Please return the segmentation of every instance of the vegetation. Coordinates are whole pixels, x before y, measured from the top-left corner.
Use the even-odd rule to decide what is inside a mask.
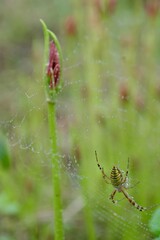
[[[160,32],[160,8],[159,1],[100,0],[90,1],[57,1],[18,1],[14,2],[3,1],[0,11],[1,20],[0,47],[0,63],[1,95],[0,99],[1,113],[0,126],[3,134],[0,140],[0,175],[1,179],[0,188],[0,240],[44,239],[49,240],[55,238],[55,218],[56,212],[53,208],[53,200],[54,196],[53,186],[57,184],[54,178],[54,163],[58,161],[57,171],[59,175],[58,188],[61,188],[62,202],[58,207],[63,218],[61,239],[64,231],[65,239],[121,239],[125,240],[134,239],[151,239],[153,234],[158,237],[159,233],[157,227],[155,232],[156,221],[153,214],[160,202],[159,180],[160,150],[159,146],[160,126],[160,85],[159,72],[160,50],[159,46]],[[57,144],[51,146],[48,128],[53,130],[51,118],[47,118],[46,96],[44,92],[43,70],[43,60],[44,48],[42,27],[38,19],[44,19],[49,29],[55,33],[61,44],[63,55],[63,81],[61,90],[56,91],[56,110],[49,105],[48,110],[55,119],[57,128],[51,134]],[[130,160],[129,175],[132,183],[141,182],[129,190],[129,194],[143,207],[148,207],[148,211],[140,212],[129,204],[120,193],[117,193],[118,204],[114,205],[108,198],[113,190],[112,186],[105,183],[97,166],[95,155],[96,149],[100,164],[104,167],[105,173],[109,175],[113,166],[118,165],[122,170],[126,171],[128,156]],[[52,38],[52,33],[48,32]]]

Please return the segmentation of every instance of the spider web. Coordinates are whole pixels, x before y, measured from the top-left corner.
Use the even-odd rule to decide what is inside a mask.
[[[60,153],[59,159],[62,173],[62,190],[65,204],[64,215],[65,224],[73,224],[73,228],[78,229],[80,235],[83,228],[79,228],[79,223],[83,222],[83,217],[82,213],[85,206],[89,206],[91,210],[95,223],[97,232],[97,239],[151,239],[151,235],[148,229],[148,222],[152,213],[152,208],[142,213],[130,205],[126,199],[118,201],[118,204],[114,205],[107,198],[113,190],[112,186],[104,183],[101,173],[96,164],[94,153],[95,149],[99,154],[100,162],[108,176],[113,165],[118,164],[125,172],[127,163],[127,158],[131,156],[131,174],[133,178],[140,180],[141,184],[130,190],[130,195],[135,197],[135,199],[141,206],[143,203],[138,201],[139,196],[143,195],[140,199],[144,201],[144,204],[150,203],[149,207],[154,206],[157,200],[158,184],[156,180],[158,173],[154,166],[160,162],[154,160],[154,165],[148,161],[148,154],[150,158],[159,159],[159,147],[157,139],[158,135],[157,130],[158,123],[155,120],[156,125],[151,125],[149,121],[144,120],[144,115],[138,113],[138,118],[140,131],[144,131],[141,125],[145,124],[148,129],[145,134],[142,132],[137,132],[134,136],[140,139],[141,145],[134,143],[130,146],[129,138],[131,133],[137,126],[132,115],[128,115],[129,109],[117,103],[118,100],[114,100],[113,109],[109,109],[109,100],[112,97],[119,100],[119,94],[117,86],[121,82],[126,81],[126,74],[122,65],[126,63],[124,62],[120,52],[112,48],[108,51],[109,58],[115,66],[114,71],[108,62],[99,56],[92,60],[92,69],[95,65],[102,66],[102,70],[97,77],[100,82],[102,78],[104,82],[97,87],[93,86],[91,90],[98,96],[103,96],[96,102],[97,120],[98,126],[101,130],[101,136],[100,137],[97,128],[89,128],[88,103],[89,94],[82,70],[84,70],[87,64],[84,57],[79,58],[77,57],[83,48],[85,43],[90,44],[89,36],[85,36],[84,41],[77,42],[73,45],[65,52],[64,65],[64,84],[62,92],[59,95],[57,102],[57,118],[58,126],[57,131]],[[39,186],[37,193],[37,201],[35,201],[38,205],[37,218],[40,223],[47,222],[48,226],[51,226],[52,215],[50,215],[52,190],[51,183],[51,163],[50,159],[51,153],[48,137],[47,128],[47,120],[46,105],[41,74],[37,65],[26,85],[26,76],[18,76],[16,87],[14,82],[10,82],[7,86],[3,83],[1,97],[3,106],[0,125],[9,140],[11,150],[13,154],[13,159],[18,176],[12,183],[12,179],[8,178],[9,185],[14,187],[17,197],[22,204],[21,194],[18,189],[24,186],[27,195],[34,199],[33,192]],[[112,127],[112,134],[105,129],[105,134],[102,134],[103,130],[103,125],[107,124]],[[32,217],[31,210],[23,221],[26,225],[30,227],[28,222]],[[102,142],[90,143],[90,138],[94,138],[94,133]],[[113,32],[110,32],[110,36],[115,41],[120,37]],[[9,112],[3,116],[6,111],[4,105],[5,101],[9,103]],[[105,78],[115,82],[113,88],[108,80],[106,85],[104,84]],[[116,140],[116,144],[113,146],[116,136],[123,143],[119,144]],[[124,197],[120,194],[116,194],[116,198],[120,199]],[[19,234],[20,237],[26,230],[22,228]],[[120,138],[115,131],[120,131],[122,135]],[[153,119],[157,115],[156,108],[153,114]],[[83,188],[84,181],[87,186],[84,192]],[[152,104],[159,100],[151,99]],[[90,129],[95,130],[91,135]],[[88,143],[83,147],[83,142]],[[18,226],[24,225],[17,222]],[[33,49],[37,53],[39,49]],[[9,98],[4,101],[6,95]],[[156,144],[150,144],[151,140]],[[146,150],[145,144],[149,144]],[[107,156],[103,160],[101,156]],[[120,25],[124,26],[123,20]],[[16,76],[15,71],[11,74]],[[142,92],[147,90],[141,88]],[[150,173],[154,171],[154,176]],[[143,169],[143,175],[140,173]],[[128,133],[128,137],[122,138],[127,135]],[[148,141],[144,140],[149,137]],[[144,161],[146,156],[147,162]],[[131,63],[129,67],[133,67]],[[32,203],[33,207],[36,203]],[[74,222],[76,218],[76,225]]]

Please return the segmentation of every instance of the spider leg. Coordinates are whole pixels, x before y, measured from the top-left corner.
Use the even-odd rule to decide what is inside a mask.
[[[129,195],[122,187],[121,191],[131,204],[140,211],[144,211],[148,209],[144,207],[143,207],[136,203],[132,197],[130,196]]]
[[[99,168],[102,173],[102,175],[106,183],[110,184],[111,183],[107,181],[110,180],[110,178],[105,174],[104,170],[99,163],[97,153],[95,150],[95,154],[98,168]]]
[[[122,183],[122,184],[125,183],[128,177],[129,169],[129,157],[128,159],[127,168],[124,179]]]
[[[114,200],[114,197],[117,191],[118,190],[114,190],[110,196],[109,198],[114,204],[118,202]]]
[[[103,178],[107,184],[111,184],[109,183],[111,182],[107,181],[111,179],[104,173],[104,169],[102,167],[101,170]]]

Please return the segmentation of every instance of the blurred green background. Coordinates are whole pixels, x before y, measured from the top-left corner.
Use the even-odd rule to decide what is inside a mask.
[[[64,219],[65,239],[150,239],[154,238],[148,229],[148,223],[156,206],[160,201],[159,185],[160,151],[159,145],[160,139],[160,12],[160,4],[158,0],[153,1],[137,0],[86,0],[78,1],[70,0],[40,1],[1,0],[0,5],[0,123],[1,130],[0,144],[0,240],[54,239],[54,220],[53,216],[50,150],[45,96],[42,78],[43,52],[43,36],[42,29],[39,19],[43,19],[51,30],[57,35],[62,47],[64,67],[63,71],[64,85],[57,101],[57,135],[58,139],[61,171],[61,183]],[[128,157],[130,158],[130,173],[131,181],[141,183],[128,191],[138,204],[150,207],[144,214],[132,207],[126,199],[119,193],[116,197],[120,200],[116,206],[107,199],[114,188],[105,183],[95,161],[94,150],[98,153],[99,160],[108,175],[115,164],[125,171]]]

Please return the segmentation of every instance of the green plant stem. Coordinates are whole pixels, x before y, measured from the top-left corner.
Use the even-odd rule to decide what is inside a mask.
[[[62,204],[61,199],[60,180],[60,171],[58,157],[57,150],[57,146],[56,127],[56,110],[55,105],[57,104],[50,102],[48,102],[48,115],[49,125],[50,137],[52,149],[52,175],[53,187],[53,191],[54,195],[53,196],[54,216],[54,222],[55,240],[59,240],[64,239],[63,225],[62,216]]]
[[[62,217],[62,204],[61,199],[60,178],[60,171],[58,155],[57,148],[56,125],[56,103],[55,98],[52,97],[54,96],[56,92],[53,95],[54,88],[52,92],[48,90],[48,77],[46,74],[46,63],[48,63],[49,47],[49,34],[50,34],[59,51],[60,57],[61,69],[62,67],[62,55],[60,45],[55,35],[49,30],[48,30],[46,25],[42,19],[40,21],[43,27],[44,37],[44,63],[43,67],[44,75],[44,80],[46,93],[46,97],[48,105],[48,115],[49,127],[50,137],[52,152],[52,173],[53,195],[53,199],[54,221],[54,239],[57,240],[63,240],[64,238],[63,222]]]

